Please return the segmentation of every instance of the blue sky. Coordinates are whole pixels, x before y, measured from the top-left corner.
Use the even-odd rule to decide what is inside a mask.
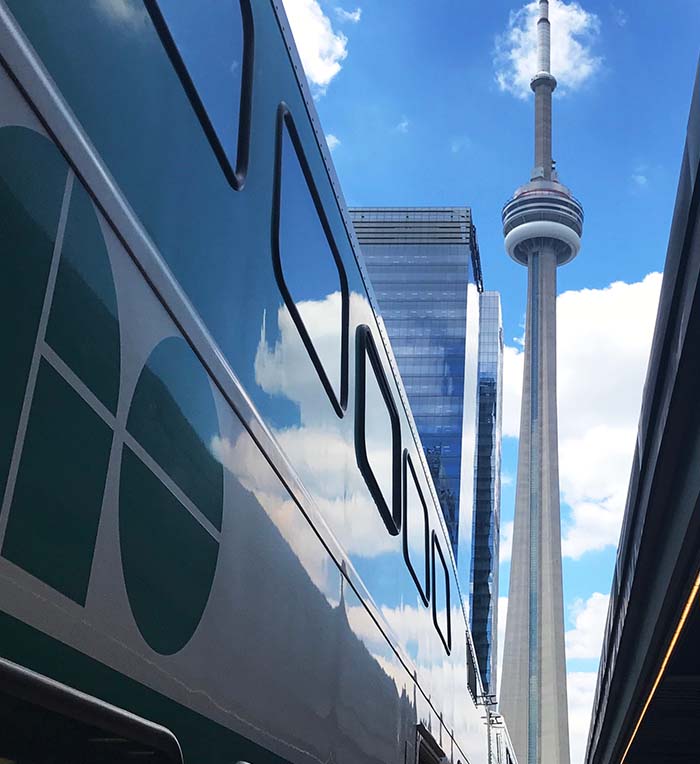
[[[583,249],[576,261],[559,271],[559,405],[565,598],[573,764],[582,760],[619,527],[621,521],[658,291],[663,266],[699,49],[700,5],[696,0],[667,0],[663,3],[596,0],[552,0],[553,71],[561,83],[555,98],[554,152],[562,180],[583,203],[586,214]],[[507,537],[513,513],[521,358],[520,347],[526,295],[525,271],[504,254],[500,218],[501,206],[517,187],[528,180],[532,162],[533,105],[522,76],[527,67],[528,24],[523,2],[454,0],[284,0],[312,89],[348,205],[470,205],[477,228],[486,287],[502,293],[506,351],[502,526]],[[508,559],[501,566],[503,596],[507,595]]]

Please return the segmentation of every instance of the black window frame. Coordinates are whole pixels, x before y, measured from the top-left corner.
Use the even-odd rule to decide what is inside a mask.
[[[144,0],[144,4],[154,26],[206,135],[213,151],[227,180],[234,190],[241,191],[244,187],[248,169],[250,146],[251,118],[254,60],[254,27],[252,9],[249,0],[229,0],[239,3],[243,30],[243,57],[241,69],[241,86],[235,168],[234,167],[211,119],[159,4],[159,0]]]
[[[338,417],[343,418],[347,409],[349,364],[348,358],[349,336],[349,289],[347,275],[309,165],[304,152],[303,145],[290,110],[283,101],[278,107],[275,150],[271,245],[274,275],[280,292],[325,391]],[[280,240],[282,178],[282,157],[283,135],[285,128],[289,135],[327,241],[338,272],[341,290],[341,334],[340,395],[338,396],[325,370],[285,281],[282,265]]]
[[[356,329],[355,426],[355,449],[357,463],[388,531],[390,535],[396,536],[400,533],[402,524],[401,479],[401,426],[398,412],[369,326],[362,324]],[[392,433],[392,483],[391,510],[387,505],[381,489],[370,464],[366,446],[366,382],[367,358],[387,408],[391,423]]]
[[[433,622],[448,655],[451,653],[451,614],[450,610],[451,604],[450,579],[448,567],[440,545],[438,537],[434,530],[432,533],[432,549],[431,560],[432,566],[431,570],[432,574],[432,610]],[[437,607],[436,587],[437,583],[436,570],[436,557],[438,554],[445,575],[447,626],[448,633],[446,638],[441,629],[438,619],[436,605]]]
[[[414,467],[408,449],[404,449],[403,490],[403,555],[410,574],[417,588],[423,604],[428,607],[430,598],[430,529],[428,508]],[[425,521],[424,546],[425,569],[424,574],[424,585],[423,587],[410,559],[408,532],[408,481],[412,477],[422,507]]]

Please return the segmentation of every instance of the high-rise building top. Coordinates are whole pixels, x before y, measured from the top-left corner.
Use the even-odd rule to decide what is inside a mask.
[[[557,83],[550,71],[550,29],[548,0],[539,0],[538,35],[538,70],[530,83],[535,94],[535,163],[530,182],[517,190],[502,212],[506,251],[515,261],[528,267],[528,287],[525,349],[514,532],[509,597],[500,698],[500,709],[506,720],[520,764],[566,764],[570,761],[564,635],[558,463],[558,438],[556,392],[556,268],[572,259],[579,253],[583,223],[583,208],[558,180],[552,157],[552,93]]]
[[[499,565],[500,487],[502,415],[503,337],[500,295],[496,292],[485,291],[480,296],[476,444],[470,602],[470,626],[485,695],[495,697],[497,682],[498,583]]]
[[[465,207],[459,208],[355,208],[352,212],[354,226],[360,241],[368,245],[375,245],[388,242],[394,244],[432,244],[440,243],[466,245],[474,248],[473,257],[478,258],[478,247],[470,208]]]
[[[478,293],[481,289],[481,269],[476,236],[469,208],[355,208],[350,211],[381,313],[398,365],[443,511],[462,582],[469,584],[469,551],[458,558],[458,539],[460,535],[460,508],[464,503],[470,511],[466,530],[471,534],[471,518],[474,436],[465,437],[465,427],[473,429],[475,420],[478,319]]]

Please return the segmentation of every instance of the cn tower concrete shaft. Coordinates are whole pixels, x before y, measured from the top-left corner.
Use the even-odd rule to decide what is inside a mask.
[[[513,546],[502,677],[499,704],[514,745],[519,764],[570,764],[564,631],[558,460],[558,437],[556,383],[556,269],[574,258],[579,252],[583,225],[583,209],[567,188],[558,181],[552,159],[552,94],[557,82],[550,72],[550,28],[548,0],[540,0],[537,28],[538,44],[538,70],[530,83],[535,94],[535,163],[530,182],[518,189],[502,211],[506,251],[517,262],[527,267],[528,283],[524,369]]]
[[[556,387],[556,252],[545,247],[530,254],[528,269],[528,292],[523,386],[517,480],[514,537],[500,705],[520,762],[524,764],[569,764],[569,749],[565,663],[560,528]]]

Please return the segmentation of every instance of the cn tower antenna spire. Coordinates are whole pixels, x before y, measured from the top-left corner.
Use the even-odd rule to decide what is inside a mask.
[[[551,181],[553,172],[552,151],[552,94],[557,84],[556,80],[551,73],[551,33],[549,17],[549,0],[539,0],[539,16],[537,24],[537,50],[538,70],[531,82],[531,87],[535,94],[535,165],[531,179],[542,178]]]
[[[510,586],[499,706],[507,723],[519,764],[570,764],[564,631],[558,457],[558,438],[556,384],[556,276],[558,267],[572,260],[580,251],[584,210],[567,188],[558,181],[552,162],[552,95],[557,83],[551,72],[551,44],[548,0],[539,0],[537,23],[537,69],[530,83],[535,95],[535,165],[529,183],[517,189],[512,199],[505,205],[502,217],[506,251],[515,261],[527,267],[528,283],[524,368]]]
[[[539,16],[538,23],[538,72],[545,72],[550,73],[550,50],[551,44],[549,14],[549,4],[548,0],[540,0]]]

